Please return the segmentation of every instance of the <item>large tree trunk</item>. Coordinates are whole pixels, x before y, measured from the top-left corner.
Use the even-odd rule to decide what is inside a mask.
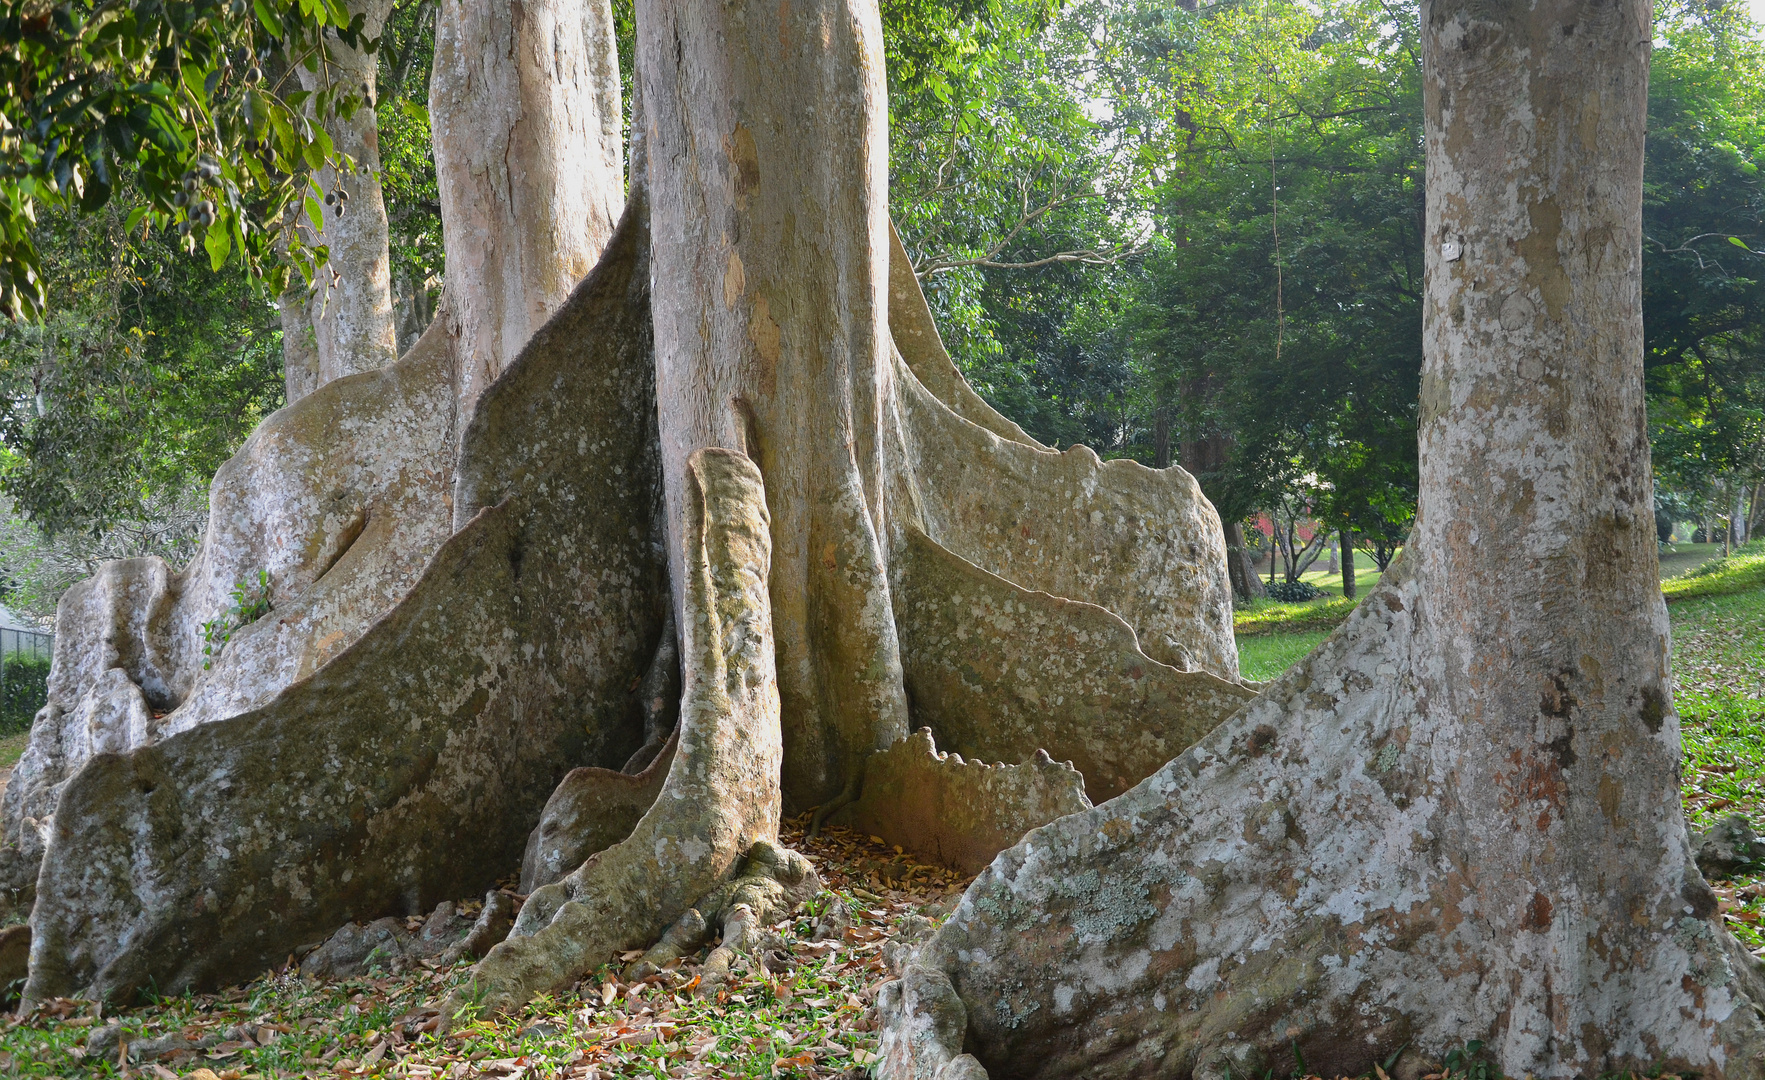
[[[855,784],[862,758],[908,734],[907,711],[886,573],[883,420],[890,405],[892,366],[887,301],[890,242],[886,200],[887,128],[880,25],[874,9],[837,0],[783,6],[639,4],[639,46],[653,215],[657,381],[676,604],[681,604],[688,457],[705,446],[742,450],[761,467],[776,538],[770,580],[785,738],[785,797],[799,807],[823,803]]]
[[[1430,0],[1422,8],[1427,129],[1428,237],[1419,521],[1389,579],[1324,646],[1197,746],[1117,801],[1044,827],[994,863],[884,999],[886,1077],[1103,1077],[1259,1074],[1301,1053],[1312,1072],[1357,1075],[1407,1046],[1402,1072],[1475,1039],[1507,1075],[1588,1076],[1661,1065],[1723,1076],[1758,1076],[1765,1065],[1759,964],[1720,927],[1717,901],[1692,862],[1679,802],[1680,739],[1668,692],[1666,614],[1658,589],[1641,372],[1640,203],[1650,12],[1645,2]]]
[[[446,280],[443,307],[455,358],[460,430],[467,423],[477,399],[598,260],[624,206],[622,111],[610,0],[538,0],[520,4],[465,0],[442,0],[437,18],[429,102],[444,230]]]
[[[877,8],[863,0],[639,9],[643,174],[655,204],[654,244],[639,193],[599,269],[501,376],[497,351],[579,247],[544,232],[573,202],[540,181],[588,184],[608,175],[558,160],[584,104],[536,92],[542,70],[575,80],[573,23],[550,9],[444,10],[433,108],[448,217],[451,321],[390,370],[338,380],[308,400],[348,407],[351,387],[427,373],[412,431],[449,438],[457,402],[465,436],[456,476],[448,452],[407,455],[429,483],[452,480],[452,520],[464,523],[403,599],[368,628],[314,642],[331,651],[294,683],[253,680],[250,713],[219,712],[162,745],[130,743],[79,768],[56,811],[34,922],[33,994],[203,985],[284,955],[327,919],[368,917],[433,898],[437,882],[483,880],[513,868],[551,776],[634,748],[647,706],[629,699],[658,651],[664,590],[677,615],[688,717],[659,799],[633,833],[530,900],[513,940],[484,964],[471,996],[489,1008],[509,1008],[673,924],[668,949],[704,929],[694,898],[737,946],[809,885],[802,860],[771,846],[782,803],[830,811],[859,793],[869,759],[907,734],[909,687],[924,720],[1023,761],[1044,744],[1085,759],[1102,793],[1125,789],[1255,693],[1239,682],[1220,521],[1188,473],[1044,448],[975,397],[950,362],[885,212],[885,122]],[[341,516],[297,484],[291,534],[321,578],[289,605],[298,610],[359,547],[351,530],[400,519],[377,509]],[[92,599],[134,662],[137,617],[165,594],[124,579]],[[208,793],[213,775],[259,761],[285,764],[319,792],[311,801],[256,780]],[[80,638],[77,660],[126,697],[134,682],[99,635]],[[634,517],[651,493],[644,416],[658,423],[657,543]],[[310,447],[315,404],[279,412],[293,446]],[[440,844],[468,810],[484,819],[468,846]],[[985,608],[986,633],[949,632],[948,616]],[[654,330],[659,401],[635,364]],[[136,903],[135,869],[178,886]],[[270,642],[287,620],[279,611],[240,637]],[[482,169],[493,114],[513,124]],[[938,766],[921,741],[892,759]],[[534,62],[534,48],[556,44],[561,68]],[[673,589],[649,575],[664,546]],[[975,679],[1011,692],[975,695]]]

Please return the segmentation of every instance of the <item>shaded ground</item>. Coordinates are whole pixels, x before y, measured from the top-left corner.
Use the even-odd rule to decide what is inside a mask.
[[[0,1072],[28,1076],[122,1076],[114,1046],[101,1058],[84,1054],[90,1032],[118,1019],[130,1043],[178,1031],[211,1045],[132,1064],[132,1075],[172,1080],[208,1067],[219,1080],[300,1076],[498,1077],[603,1080],[614,1077],[855,1077],[866,1075],[876,1047],[872,1011],[876,990],[887,977],[881,950],[905,917],[943,918],[969,880],[913,860],[869,837],[833,828],[820,837],[804,837],[801,820],[786,827],[782,839],[811,857],[829,888],[802,913],[773,927],[778,942],[709,1000],[694,996],[700,954],[644,981],[627,982],[605,968],[560,997],[535,1001],[517,1020],[472,1024],[438,1038],[435,1005],[470,974],[470,963],[326,983],[278,972],[227,993],[174,998],[116,1012],[73,1001],[52,1002],[44,1013],[0,1031]]]

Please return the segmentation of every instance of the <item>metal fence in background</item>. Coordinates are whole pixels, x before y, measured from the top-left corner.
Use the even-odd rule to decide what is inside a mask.
[[[0,737],[9,737],[30,728],[33,717],[47,702],[47,677],[52,657],[53,634],[6,627],[0,627]]]
[[[49,633],[20,629],[0,627],[0,657],[8,657],[15,654],[33,659],[51,659],[54,635]]]

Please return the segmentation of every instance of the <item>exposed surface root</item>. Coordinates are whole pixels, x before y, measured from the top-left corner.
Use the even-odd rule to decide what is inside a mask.
[[[979,876],[954,914],[881,996],[885,1080],[953,1080],[986,1068],[1014,1078],[1187,1076],[1231,1067],[1239,1076],[1277,1067],[1296,1049],[1323,1074],[1362,1074],[1403,1045],[1434,1057],[1473,1038],[1486,1041],[1506,1071],[1566,1076],[1579,1059],[1587,1073],[1663,1062],[1736,1076],[1758,1076],[1765,1035],[1757,1016],[1761,967],[1712,922],[1719,906],[1692,864],[1682,827],[1650,851],[1635,844],[1626,872],[1653,883],[1654,904],[1638,912],[1623,971],[1611,974],[1571,947],[1583,933],[1575,878],[1552,881],[1536,862],[1530,878],[1477,894],[1463,869],[1482,836],[1458,819],[1451,781],[1471,740],[1455,717],[1422,707],[1415,656],[1427,656],[1419,585],[1398,565],[1339,632],[1218,730],[1122,797],[1032,832]],[[1560,1020],[1549,1009],[1576,1021],[1575,1031],[1621,1032],[1623,1041],[1573,1047],[1535,1037]],[[1620,935],[1605,928],[1599,941],[1613,948]]]
[[[471,988],[449,1001],[448,1016],[463,1011],[510,1013],[535,996],[567,986],[615,951],[649,946],[683,912],[735,875],[745,854],[776,837],[780,812],[779,767],[782,754],[768,584],[771,557],[770,521],[759,471],[747,457],[734,451],[706,448],[688,459],[694,499],[688,521],[683,658],[684,683],[679,746],[661,792],[628,839],[591,857],[568,877],[531,893],[509,938],[494,948],[477,967]]]
[[[696,907],[688,909],[664,934],[659,942],[627,971],[627,979],[639,980],[659,972],[665,964],[698,950],[714,926],[721,926],[723,940],[704,962],[697,991],[700,996],[714,995],[728,979],[730,966],[738,954],[753,953],[762,940],[762,928],[790,915],[797,907],[823,890],[823,883],[806,858],[797,852],[762,841],[749,850],[741,875],[706,896]],[[700,910],[713,912],[708,921]]]

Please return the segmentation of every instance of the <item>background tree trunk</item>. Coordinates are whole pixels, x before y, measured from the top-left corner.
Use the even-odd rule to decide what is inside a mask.
[[[328,166],[314,176],[329,202],[324,206],[323,227],[314,242],[328,246],[330,257],[320,270],[307,303],[316,347],[316,376],[309,391],[340,377],[386,366],[398,357],[391,291],[387,217],[381,187],[376,115],[376,56],[350,47],[328,34],[331,61],[310,72],[303,64],[296,67],[303,89],[311,92],[335,86],[362,99],[348,119],[336,118],[327,126],[338,152],[351,158],[355,168],[341,172]],[[377,39],[392,8],[391,0],[352,0],[347,10],[366,16],[362,34]]]
[[[1353,529],[1342,529],[1340,536],[1341,565],[1340,570],[1343,580],[1343,596],[1348,599],[1354,599],[1357,594],[1357,586],[1355,564],[1355,538]]]
[[[1242,523],[1233,521],[1223,526],[1227,550],[1228,572],[1234,593],[1247,599],[1265,596],[1266,592],[1251,556],[1246,547],[1246,538]]]
[[[1756,1077],[1765,1065],[1761,966],[1721,928],[1716,898],[1693,865],[1679,803],[1681,748],[1667,682],[1667,624],[1656,569],[1648,443],[1643,403],[1640,277],[1642,157],[1651,12],[1646,2],[1425,0],[1422,8],[1428,195],[1419,518],[1400,562],[1339,633],[1196,747],[1114,802],[1055,822],[999,858],[884,997],[884,1076],[1030,1077],[1259,1074],[1300,1054],[1320,1075],[1359,1075],[1407,1045],[1401,1073],[1477,1038],[1505,1074],[1566,1077],[1663,1066]]]
[[[441,0],[437,18],[429,100],[447,269],[444,302],[454,353],[461,430],[480,395],[596,263],[619,218],[624,201],[621,95],[610,0],[533,0],[517,4],[472,0]]]

